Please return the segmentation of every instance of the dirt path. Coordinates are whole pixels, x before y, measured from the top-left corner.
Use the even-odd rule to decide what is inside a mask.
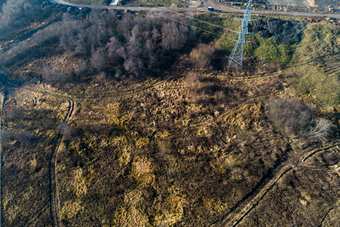
[[[329,150],[339,146],[335,144],[330,146],[303,152],[300,152],[301,156],[295,155],[283,161],[272,169],[270,174],[269,174],[249,193],[228,212],[217,220],[213,222],[214,224],[221,223],[226,226],[235,226],[241,222],[251,210],[259,204],[264,197],[280,179],[315,155]],[[57,139],[58,143],[57,149],[53,153],[50,162],[49,172],[50,176],[50,194],[51,212],[53,220],[53,226],[58,227],[61,223],[59,215],[60,205],[59,193],[56,167],[57,167],[58,154],[62,147],[63,138],[60,134]],[[161,80],[154,80],[149,83],[130,89],[123,89],[107,93],[102,93],[100,97],[95,98],[102,98],[109,97],[117,99],[124,98],[130,96],[136,95],[149,89],[158,86],[164,82]],[[63,122],[67,123],[75,113],[75,103],[72,99],[68,98],[68,110]],[[279,75],[270,76],[266,75],[261,75],[261,76],[241,78],[235,78],[235,80],[254,80],[275,77]],[[238,103],[253,102],[267,97],[269,95],[265,95],[261,96],[248,98],[235,103],[236,106]],[[74,99],[81,100],[85,98],[93,98],[92,94],[85,96],[79,95]],[[216,118],[221,119],[226,114],[222,114]],[[196,123],[190,126],[197,126]],[[45,91],[41,91],[44,93],[50,93]]]
[[[53,226],[56,227],[60,226],[60,218],[59,214],[60,206],[60,202],[58,185],[57,174],[57,166],[58,154],[59,152],[62,148],[62,143],[64,139],[63,135],[59,134],[57,139],[58,143],[56,150],[52,153],[49,165],[50,189],[50,202],[51,208],[50,206],[53,222]],[[75,106],[75,102],[70,98],[67,99],[68,107],[67,113],[63,120],[64,123],[68,123],[74,114],[76,109]]]
[[[288,174],[292,170],[304,165],[307,160],[318,154],[331,150],[339,152],[340,148],[340,142],[320,148],[307,151],[298,151],[303,154],[301,155],[294,154],[285,161],[281,162],[281,164],[277,167],[275,169],[271,175],[273,177],[268,177],[262,185],[256,190],[246,195],[246,197],[242,199],[240,204],[225,215],[221,222],[216,220],[214,223],[215,225],[219,225],[231,227],[237,226],[247,215],[251,210],[257,206],[264,197],[273,187],[281,178]]]

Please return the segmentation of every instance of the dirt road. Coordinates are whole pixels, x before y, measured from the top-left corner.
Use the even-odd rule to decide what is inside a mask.
[[[241,200],[245,202],[241,203],[226,214],[221,223],[219,218],[215,223],[217,226],[221,225],[231,227],[237,226],[247,215],[251,210],[257,206],[264,197],[273,187],[279,180],[293,170],[298,168],[304,165],[306,161],[316,155],[324,152],[331,151],[340,152],[340,142],[320,148],[314,149],[307,151],[300,151],[294,154],[285,161],[281,162],[281,163],[273,172],[270,177],[267,178],[264,183],[260,185],[257,189],[245,196],[247,197]]]
[[[49,165],[50,189],[50,202],[51,208],[50,206],[53,222],[53,226],[55,227],[59,227],[60,225],[60,215],[59,217],[60,204],[59,193],[57,175],[57,168],[58,154],[61,149],[62,149],[62,145],[64,138],[64,137],[60,132],[57,139],[58,143],[56,150],[52,153]],[[63,120],[64,123],[68,123],[74,114],[75,112],[75,102],[70,98],[68,98],[67,101],[68,105],[67,112]]]

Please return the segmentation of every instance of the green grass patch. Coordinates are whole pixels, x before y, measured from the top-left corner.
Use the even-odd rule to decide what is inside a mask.
[[[285,65],[289,62],[290,58],[289,49],[289,45],[285,44],[280,44],[276,42],[273,38],[263,38],[259,36],[255,36],[258,43],[258,47],[255,49],[254,53],[257,60],[262,63],[277,63],[281,65]]]
[[[339,78],[335,75],[330,76],[323,72],[323,71],[320,67],[309,65],[301,66],[294,69],[294,72],[302,76],[298,78],[294,79],[292,85],[298,95],[311,97],[316,103],[324,107],[335,106],[340,105],[340,85]]]
[[[340,50],[340,46],[338,40],[340,36],[339,29],[333,25],[325,22],[314,24],[308,24],[305,30],[303,39],[297,47],[295,54],[293,58],[293,62],[305,62],[312,60],[313,64],[295,67],[292,71],[293,72],[300,76],[293,81],[292,85],[298,95],[304,96],[308,96],[318,104],[324,107],[340,106],[340,89],[339,74],[335,73],[331,74],[327,73],[327,66],[330,61],[334,61],[333,58]]]
[[[323,23],[312,24],[308,24],[305,30],[303,35],[303,39],[298,46],[293,60],[297,62],[302,61],[306,61],[306,59],[313,59],[317,58],[321,56],[326,56],[340,51],[340,47],[337,43],[337,37],[339,37],[339,32],[334,25],[328,23],[322,22]]]

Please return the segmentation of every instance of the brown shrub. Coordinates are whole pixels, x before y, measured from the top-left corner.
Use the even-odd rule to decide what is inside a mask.
[[[191,52],[190,57],[193,64],[198,68],[209,68],[211,67],[212,59],[215,53],[215,49],[212,45],[204,44],[200,44],[198,47]]]
[[[315,116],[312,110],[308,106],[303,103],[299,102],[295,100],[275,99],[270,99],[267,105],[267,115],[269,119],[273,124],[275,128],[286,134],[290,136],[303,136],[307,134],[313,125]]]

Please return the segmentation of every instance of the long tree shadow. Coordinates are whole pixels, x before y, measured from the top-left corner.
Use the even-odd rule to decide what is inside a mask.
[[[5,154],[4,171],[4,196],[9,202],[5,209],[5,221],[6,225],[13,226],[23,225],[49,201],[49,187],[48,160],[52,150],[56,147],[57,143],[56,139],[58,122],[54,113],[48,110],[36,110],[18,109],[5,117],[7,127],[4,138],[4,148]],[[10,213],[13,208],[17,210],[16,216],[10,217],[6,215]],[[49,214],[45,217],[40,217],[45,221],[50,219]]]

